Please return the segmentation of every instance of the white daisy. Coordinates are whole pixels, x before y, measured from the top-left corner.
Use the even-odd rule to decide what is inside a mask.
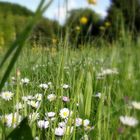
[[[39,137],[37,136],[33,139],[35,140],[39,140]]]
[[[58,136],[63,136],[65,133],[65,128],[58,127],[56,128],[55,129],[55,135]]]
[[[6,91],[2,92],[0,96],[2,96],[0,97],[7,101],[11,100],[14,94],[15,93],[13,93],[9,91]]]
[[[80,118],[76,118],[75,123],[76,126],[78,127],[82,125],[82,121],[84,121]]]
[[[131,103],[134,108],[140,110],[140,102],[133,101],[132,103]]]
[[[45,129],[49,127],[49,121],[41,120],[40,119],[37,123],[38,127],[42,129],[44,128]]]
[[[29,101],[26,103],[34,108],[38,108],[40,104],[38,101],[30,100],[32,101]]]
[[[64,84],[62,85],[63,89],[68,89],[70,86],[66,84]]]
[[[31,81],[27,78],[22,78],[21,80],[22,84],[27,84]]]
[[[49,87],[51,84],[52,86],[52,82],[48,82]]]
[[[56,113],[54,112],[50,112],[46,113],[46,117],[47,116],[50,118],[54,117]]]
[[[97,93],[95,96],[95,97],[100,98],[101,98],[102,94],[101,96],[101,93]]]
[[[24,105],[20,102],[15,105],[15,109],[19,110],[24,108]]]
[[[70,113],[69,109],[68,108],[64,108],[62,109],[61,109],[59,114],[61,118],[65,119],[69,117]]]
[[[22,96],[22,100],[26,102],[29,100],[35,99],[34,98],[34,96],[30,95],[26,96]]]
[[[45,90],[49,88],[48,85],[49,84],[42,83],[44,84],[40,84],[39,87]]]
[[[86,127],[89,125],[90,121],[88,119],[84,119],[86,120],[83,120],[83,126]]]
[[[138,124],[138,120],[133,117],[125,116],[120,116],[120,120],[123,125],[126,125],[134,127],[135,126]]]
[[[58,126],[64,128],[66,127],[66,122],[62,121],[64,122],[59,122]]]
[[[42,94],[41,93],[37,93],[35,96],[35,99],[39,101],[43,100],[42,99]]]
[[[55,100],[56,99],[56,95],[54,94],[49,94],[47,97],[47,98],[50,102]]]
[[[13,113],[15,114],[12,113],[10,114],[8,114],[2,117],[2,120],[4,120],[4,123],[9,127],[14,127],[14,128],[20,123],[22,118],[21,115],[17,114],[19,113]]]

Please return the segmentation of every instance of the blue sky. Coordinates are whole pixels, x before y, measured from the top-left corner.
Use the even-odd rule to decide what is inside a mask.
[[[94,10],[98,13],[102,15],[104,17],[105,17],[107,13],[106,12],[107,9],[110,5],[110,0],[97,0],[97,4],[95,5],[89,5],[86,0],[68,0],[68,8],[69,10],[79,8],[86,8],[86,7],[90,8]],[[65,1],[67,0],[54,0],[54,1],[47,11],[44,13],[44,17],[45,16],[51,19],[55,19],[59,21],[62,25],[64,23],[66,15],[65,8]],[[38,3],[39,5],[40,0],[0,0],[1,1],[7,1],[13,3],[17,3],[24,6],[33,11],[35,11],[37,7]],[[58,7],[59,4],[59,9]]]

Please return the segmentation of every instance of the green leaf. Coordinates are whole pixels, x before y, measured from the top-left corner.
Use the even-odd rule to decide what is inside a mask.
[[[88,117],[89,119],[91,110],[92,96],[92,77],[90,72],[88,72],[87,75],[86,85],[85,90],[85,95],[84,93],[85,97],[85,113],[86,117]]]
[[[31,129],[28,124],[28,119],[26,118],[28,117],[24,118],[18,126],[7,136],[6,140],[33,140]]]

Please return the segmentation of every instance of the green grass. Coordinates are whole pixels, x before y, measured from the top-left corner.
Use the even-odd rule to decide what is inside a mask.
[[[31,113],[35,112],[40,113],[39,120],[44,119],[46,112],[50,112],[52,111],[56,113],[56,118],[52,123],[49,119],[50,124],[48,128],[44,130],[38,128],[37,123],[38,120],[33,120],[29,121],[30,126],[32,131],[33,137],[37,136],[41,139],[53,140],[57,139],[70,140],[68,139],[77,140],[86,139],[84,136],[92,140],[120,140],[124,139],[128,140],[140,140],[140,128],[139,124],[135,127],[125,126],[120,122],[119,117],[123,115],[131,116],[137,118],[140,122],[140,111],[129,107],[132,101],[136,101],[140,102],[140,85],[139,87],[140,79],[140,63],[139,61],[140,57],[139,53],[140,49],[137,44],[128,44],[132,47],[127,46],[123,48],[120,43],[115,43],[112,47],[102,46],[99,49],[87,47],[77,50],[73,50],[67,47],[64,49],[62,48],[58,51],[49,51],[43,48],[25,49],[20,56],[8,80],[8,84],[4,85],[3,92],[8,90],[14,93],[12,100],[6,101],[0,97],[0,111],[1,115],[17,112],[23,117],[27,116]],[[56,137],[53,130],[58,127],[58,123],[64,120],[60,117],[59,112],[63,107],[73,111],[73,113],[68,120],[67,126],[73,127],[72,133],[67,132],[63,137]],[[40,101],[40,105],[38,109],[34,109],[21,99],[24,95],[35,95],[40,92],[44,98]],[[74,119],[78,117],[90,120],[90,124],[86,129],[82,126],[76,127],[74,124]],[[118,74],[113,74],[105,76],[99,80],[98,75],[102,69],[109,69],[117,68]],[[1,140],[3,135],[7,135],[14,129],[11,127],[3,126],[1,122],[0,130],[1,134]],[[38,86],[42,83],[47,83],[52,81],[52,85],[47,90],[43,90]],[[31,79],[28,85],[20,84],[21,78],[25,77]],[[14,109],[16,102],[20,102],[24,105],[24,109],[18,110]],[[56,99],[50,103],[47,96],[52,93],[56,94]],[[70,98],[70,102],[63,102],[61,98],[62,96],[66,96]],[[17,82],[14,85],[11,79],[12,76],[16,77]],[[67,84],[71,87],[67,89],[61,88],[63,84]],[[95,95],[100,92],[101,94],[101,98],[95,97]],[[20,76],[16,75],[17,68],[20,72]],[[123,130],[122,132],[118,131],[121,129]]]

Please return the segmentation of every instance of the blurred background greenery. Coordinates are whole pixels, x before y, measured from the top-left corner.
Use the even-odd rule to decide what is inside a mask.
[[[123,40],[124,36],[131,35],[132,39],[137,40],[138,35],[140,31],[140,4],[139,0],[111,0],[111,5],[108,9],[108,16],[104,19],[98,14],[92,10],[87,8],[83,9],[77,9],[68,11],[69,17],[68,15],[64,25],[59,25],[58,21],[47,19],[49,18],[42,17],[42,20],[38,22],[29,38],[29,42],[33,47],[38,46],[48,47],[50,43],[55,45],[57,43],[65,39],[67,33],[67,40],[73,47],[77,47],[81,44],[84,44],[90,41],[97,40],[100,38],[110,42],[114,41],[117,39]],[[0,47],[4,46],[8,46],[12,42],[14,41],[19,34],[24,28],[28,20],[30,20],[33,16],[35,14],[28,9],[19,5],[6,2],[0,2]]]

